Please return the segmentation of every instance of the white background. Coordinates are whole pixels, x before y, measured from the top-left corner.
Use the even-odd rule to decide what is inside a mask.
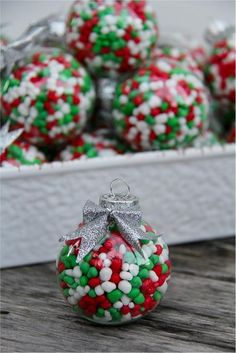
[[[200,39],[209,22],[215,19],[221,19],[233,24],[234,22],[235,5],[233,0],[149,0],[157,14],[159,22],[160,30],[165,30],[165,29],[181,31]],[[12,39],[20,35],[29,24],[42,17],[59,10],[67,11],[70,5],[74,1],[68,0],[67,1],[61,0],[1,0],[1,23],[7,23],[8,25],[3,32],[4,34],[8,34]]]

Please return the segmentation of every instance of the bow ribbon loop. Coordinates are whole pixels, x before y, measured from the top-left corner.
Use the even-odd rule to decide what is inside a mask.
[[[146,258],[139,241],[141,239],[147,239],[152,240],[157,239],[158,235],[151,236],[143,231],[140,227],[142,218],[142,214],[140,206],[124,208],[120,208],[115,205],[112,209],[102,207],[89,200],[88,200],[84,206],[83,211],[83,217],[84,225],[80,228],[60,238],[60,241],[69,240],[79,238],[81,239],[79,247],[79,250],[76,261],[79,262],[106,236],[110,220],[112,220],[117,226],[124,239],[144,258]]]

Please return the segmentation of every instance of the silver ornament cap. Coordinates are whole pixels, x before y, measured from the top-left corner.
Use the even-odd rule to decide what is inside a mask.
[[[130,187],[123,179],[117,178],[111,182],[110,187],[110,193],[101,195],[99,201],[99,205],[104,208],[111,210],[115,209],[116,210],[132,209],[136,209],[140,207],[139,204],[139,198],[134,195],[130,194]],[[119,184],[118,183],[121,185],[122,189],[123,190],[115,192],[115,184]]]

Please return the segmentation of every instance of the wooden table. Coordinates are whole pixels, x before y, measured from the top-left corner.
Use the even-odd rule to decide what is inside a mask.
[[[220,240],[170,247],[173,265],[173,274],[168,292],[165,299],[157,310],[148,316],[132,324],[116,327],[95,326],[81,319],[67,307],[57,287],[55,276],[55,264],[47,264],[8,269],[2,271],[2,304],[1,318],[2,352],[143,352],[234,352],[234,238],[225,240]]]

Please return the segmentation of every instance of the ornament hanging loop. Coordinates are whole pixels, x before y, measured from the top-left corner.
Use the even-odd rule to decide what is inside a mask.
[[[117,196],[124,198],[127,198],[130,194],[130,187],[126,181],[121,178],[115,178],[110,184],[110,191],[111,195],[115,198]],[[114,189],[114,184],[116,183],[120,183],[124,186],[125,190],[122,192],[115,192]]]

